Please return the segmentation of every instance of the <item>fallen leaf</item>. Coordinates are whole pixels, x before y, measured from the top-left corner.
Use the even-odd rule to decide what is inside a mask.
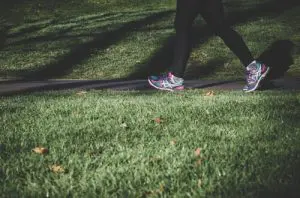
[[[49,166],[49,168],[52,172],[57,173],[64,173],[65,171],[65,170],[62,166],[58,165],[53,165]]]
[[[40,154],[46,154],[50,151],[46,148],[42,147],[37,147],[31,150],[34,152]]]
[[[159,124],[163,122],[164,121],[160,118],[155,118],[154,121]]]
[[[157,194],[155,192],[151,191],[147,191],[145,192],[144,192],[142,197],[154,196]]]
[[[200,156],[201,152],[201,148],[197,148],[194,152],[194,153],[196,157]]]
[[[214,96],[214,91],[210,91],[206,93],[205,96]]]
[[[165,185],[164,184],[160,184],[160,187],[159,192],[161,192],[161,193],[165,191]]]
[[[176,143],[176,141],[175,140],[171,140],[170,143],[171,145],[175,145]]]
[[[163,193],[165,190],[165,186],[164,184],[160,184],[160,185],[159,189],[148,191],[147,191],[143,193],[143,197],[145,197],[152,196],[150,197],[154,196],[158,196],[158,195]]]
[[[88,92],[84,91],[80,91],[75,94],[79,95],[84,95]]]
[[[196,185],[200,188],[202,185],[202,180],[200,179],[198,179],[198,184]]]

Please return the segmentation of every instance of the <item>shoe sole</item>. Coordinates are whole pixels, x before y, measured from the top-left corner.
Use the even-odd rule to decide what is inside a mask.
[[[151,81],[151,80],[148,79],[148,83],[151,84],[149,85],[156,89],[160,90],[173,92],[176,91],[181,91],[185,89],[179,90],[168,88],[162,88],[154,85]]]
[[[266,76],[269,72],[270,70],[270,68],[268,67],[265,73],[262,75],[261,76],[255,86],[255,87],[252,88],[252,89],[244,91],[247,93],[252,92],[256,90],[257,90],[257,89],[259,86],[261,82]]]

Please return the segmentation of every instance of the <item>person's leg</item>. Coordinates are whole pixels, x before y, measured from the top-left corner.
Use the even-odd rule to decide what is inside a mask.
[[[190,54],[191,48],[191,34],[193,22],[199,12],[199,5],[201,2],[201,0],[177,0],[177,7],[175,21],[175,25],[176,35],[174,49],[174,56],[172,64],[171,71],[174,75],[181,78],[183,77],[187,62]]]
[[[270,68],[264,64],[256,61],[251,54],[250,50],[248,48],[240,35],[229,26],[225,21],[223,5],[221,0],[202,0],[203,3],[201,7],[200,13],[207,23],[213,30],[218,36],[222,38],[224,42],[239,59],[246,68],[247,75],[246,76],[247,85],[242,89],[247,92],[255,91],[259,86],[261,82],[269,72]]]
[[[148,81],[151,86],[157,89],[170,91],[179,90],[184,90],[183,79],[184,71],[186,67],[187,61],[188,60],[191,48],[190,37],[193,22],[199,11],[199,4],[202,0],[177,0],[177,6],[175,22],[175,27],[176,33],[174,49],[174,56],[172,66],[167,74],[168,75],[164,75],[152,76],[148,77]]]
[[[221,37],[224,42],[230,49],[240,60],[245,67],[251,63],[254,59],[250,51],[246,45],[242,37],[225,22],[225,19],[223,5],[221,1],[222,0],[202,0],[201,11],[201,15],[217,36]]]

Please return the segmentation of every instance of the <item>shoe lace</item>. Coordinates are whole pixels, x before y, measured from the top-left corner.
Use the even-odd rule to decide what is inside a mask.
[[[257,79],[258,71],[257,73],[257,68],[253,66],[249,68],[247,68],[246,75],[247,84],[250,84],[256,81]]]
[[[167,79],[168,77],[168,72],[163,72],[161,75],[162,80],[163,79]]]
[[[168,72],[164,72],[160,74],[159,77],[161,81],[169,81],[169,73]]]
[[[165,87],[166,86],[171,87],[178,86],[177,83],[174,82],[174,80],[172,80],[173,76],[170,76],[170,72],[164,72],[166,73],[162,73],[161,76],[161,80]]]

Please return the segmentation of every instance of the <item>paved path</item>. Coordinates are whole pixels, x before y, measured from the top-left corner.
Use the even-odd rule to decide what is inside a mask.
[[[102,89],[125,90],[151,90],[152,88],[148,85],[147,80],[58,80],[36,81],[9,80],[2,80],[0,83],[0,96],[5,96],[26,93],[38,92],[52,90],[81,89],[79,90]],[[213,89],[236,90],[241,90],[244,84],[244,80],[225,81],[215,80],[189,80],[185,81],[185,88],[200,89]],[[265,89],[291,90],[295,90],[300,91],[300,77],[296,78],[284,78],[272,81]]]

